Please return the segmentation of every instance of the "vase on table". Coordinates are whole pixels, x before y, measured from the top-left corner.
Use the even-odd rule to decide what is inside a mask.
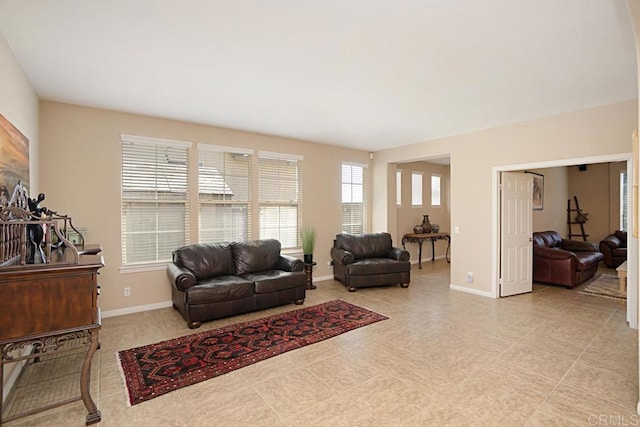
[[[429,220],[429,215],[423,215],[423,221],[421,225],[424,233],[430,233],[432,230],[432,226]]]

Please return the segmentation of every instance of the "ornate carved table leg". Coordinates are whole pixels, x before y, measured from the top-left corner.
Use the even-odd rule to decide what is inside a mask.
[[[91,361],[99,345],[98,335],[99,337],[99,329],[94,329],[89,332],[91,336],[91,343],[83,362],[81,372],[80,385],[81,397],[88,412],[89,412],[86,418],[86,425],[89,425],[97,423],[101,421],[101,413],[98,409],[91,396],[90,391]]]

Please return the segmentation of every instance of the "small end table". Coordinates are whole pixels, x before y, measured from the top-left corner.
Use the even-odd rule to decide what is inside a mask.
[[[306,278],[307,282],[306,289],[310,290],[318,288],[313,283],[312,272],[313,274],[313,266],[317,265],[317,262],[313,261],[315,262],[309,263],[304,263],[304,270],[306,274]]]

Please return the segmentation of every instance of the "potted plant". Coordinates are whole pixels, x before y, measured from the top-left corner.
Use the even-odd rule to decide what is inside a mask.
[[[311,264],[313,261],[313,252],[315,244],[316,236],[315,229],[309,226],[304,226],[301,231],[301,236],[302,246],[304,258],[304,262]]]

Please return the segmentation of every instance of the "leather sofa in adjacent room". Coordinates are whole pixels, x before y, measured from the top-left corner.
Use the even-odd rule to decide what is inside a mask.
[[[616,268],[622,264],[627,258],[627,232],[618,230],[604,238],[599,244],[599,248],[604,257],[604,263],[607,268]]]
[[[281,246],[279,241],[272,239],[254,241],[213,244],[195,244],[182,247],[173,252],[173,262],[168,265],[167,271],[172,287],[173,306],[182,314],[190,328],[197,328],[205,321],[290,303],[303,304],[306,290],[306,275],[303,271],[304,265],[302,261],[289,256],[280,254]]]
[[[383,232],[359,235],[353,235],[344,233],[337,235],[331,253],[333,263],[334,279],[344,284],[349,292],[354,292],[359,288],[399,284],[404,288],[409,286],[411,269],[409,252],[400,248],[392,247],[391,234]]]
[[[533,232],[533,281],[560,285],[569,288],[576,286],[593,277],[603,256],[599,251],[595,243],[565,239],[556,231]]]

